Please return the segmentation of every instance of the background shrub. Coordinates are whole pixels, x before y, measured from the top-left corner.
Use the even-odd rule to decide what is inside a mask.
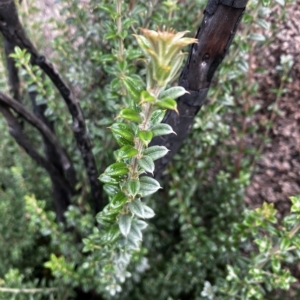
[[[253,56],[257,64],[264,59],[264,47],[272,42],[277,29],[276,24],[268,22],[268,16],[279,4],[282,8],[277,16],[278,23],[285,19],[284,2],[252,1],[248,3],[242,23],[228,54],[215,76],[206,104],[196,118],[192,132],[165,172],[162,181],[163,190],[146,200],[156,213],[144,236],[142,249],[134,255],[121,286],[114,284],[103,275],[111,272],[110,260],[104,254],[109,252],[109,248],[87,253],[81,252],[86,245],[97,246],[97,234],[89,190],[83,165],[70,128],[71,120],[64,105],[49,80],[37,75],[42,86],[38,93],[47,98],[47,116],[55,122],[55,132],[74,163],[79,179],[80,194],[73,197],[66,215],[66,226],[56,223],[51,191],[51,184],[47,174],[26,156],[8,134],[4,120],[0,118],[1,164],[0,209],[0,279],[0,295],[6,299],[28,299],[28,294],[37,299],[48,297],[55,299],[79,299],[81,293],[89,293],[107,299],[113,298],[118,291],[117,299],[272,299],[277,296],[298,300],[297,287],[290,289],[290,284],[295,281],[287,269],[297,261],[299,254],[299,242],[293,232],[298,229],[299,197],[292,198],[292,213],[280,222],[275,218],[276,212],[270,204],[254,211],[248,210],[243,203],[245,188],[249,185],[254,164],[263,149],[257,145],[267,141],[274,117],[257,123],[255,117],[260,108],[253,100],[260,88],[258,78],[266,73],[262,68],[253,68]],[[117,147],[108,128],[127,100],[122,90],[122,81],[117,76],[120,71],[112,55],[118,51],[120,36],[123,41],[125,55],[128,62],[127,76],[138,75],[144,79],[143,66],[139,60],[141,53],[132,34],[137,33],[140,26],[155,30],[157,26],[173,27],[178,31],[189,30],[192,37],[200,21],[206,1],[132,1],[122,4],[122,31],[116,34],[116,4],[109,1],[76,1],[62,0],[57,5],[61,15],[49,24],[55,38],[49,42],[50,56],[72,87],[83,109],[99,173],[113,162],[112,150]],[[37,33],[44,25],[38,10],[31,4],[19,8],[27,30],[39,49],[45,47],[45,38]],[[292,57],[282,57],[279,67],[279,85],[275,90],[280,100],[292,65]],[[20,69],[23,103],[31,106],[28,92],[33,80],[27,70]],[[24,129],[36,147],[40,149],[41,140],[26,123]],[[1,90],[9,91],[6,80],[0,80]],[[277,289],[291,290],[283,296]],[[1,70],[5,70],[3,50]],[[271,109],[276,115],[277,109],[275,104]],[[27,294],[17,288],[28,288]],[[14,292],[4,290],[13,287]]]

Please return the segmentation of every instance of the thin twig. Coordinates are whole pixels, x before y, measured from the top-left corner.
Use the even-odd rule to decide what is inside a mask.
[[[13,293],[17,294],[22,293],[32,294],[37,293],[43,293],[56,292],[59,290],[56,288],[24,288],[20,289],[16,288],[8,288],[0,287],[0,292],[3,293]]]

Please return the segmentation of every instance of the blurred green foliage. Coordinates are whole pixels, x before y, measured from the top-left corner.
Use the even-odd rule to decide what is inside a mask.
[[[197,115],[192,132],[165,172],[163,190],[145,201],[157,212],[144,234],[142,248],[133,254],[132,261],[125,272],[118,276],[123,279],[112,283],[115,271],[108,256],[110,245],[100,247],[101,230],[97,227],[89,203],[89,192],[85,171],[70,128],[71,119],[58,94],[47,80],[33,80],[29,70],[21,69],[23,103],[29,106],[28,88],[35,83],[42,100],[48,103],[47,115],[55,122],[56,134],[72,159],[79,176],[81,194],[75,197],[66,215],[66,225],[57,224],[51,197],[51,183],[45,171],[36,166],[9,136],[4,119],[0,119],[0,299],[75,299],[78,291],[91,291],[105,299],[197,299],[299,299],[299,294],[289,270],[299,259],[300,240],[296,234],[299,229],[299,197],[291,197],[292,213],[279,222],[273,205],[266,204],[255,210],[248,210],[243,203],[245,188],[249,185],[254,163],[259,158],[262,149],[255,145],[246,147],[245,140],[250,137],[263,143],[267,141],[269,129],[273,120],[258,124],[253,121],[260,108],[252,99],[258,94],[259,82],[253,80],[254,73],[266,74],[266,70],[251,66],[252,55],[259,62],[263,60],[263,47],[272,43],[278,28],[266,18],[272,12],[280,11],[276,17],[278,25],[285,17],[283,1],[250,0],[241,25],[228,54],[217,73],[209,93],[208,102]],[[190,30],[192,37],[201,20],[206,1],[145,0],[122,3],[122,31],[118,32],[116,3],[107,0],[101,1],[91,0],[87,3],[77,0],[56,1],[61,16],[49,23],[55,35],[49,43],[52,60],[73,88],[83,110],[100,175],[113,161],[112,149],[117,149],[111,133],[107,128],[128,101],[124,94],[119,66],[114,58],[119,52],[120,38],[124,47],[124,58],[127,63],[126,76],[137,74],[144,79],[145,75],[140,59],[142,55],[132,34],[138,32],[139,27],[153,29],[164,26],[181,31]],[[40,49],[45,43],[38,32],[44,23],[36,20],[39,12],[32,4],[24,10],[19,8],[27,30]],[[274,91],[277,96],[273,110],[275,115],[292,63],[292,57],[282,57],[278,70],[280,84]],[[41,149],[41,140],[30,126],[26,125],[24,129],[36,147]],[[0,89],[8,91],[7,82],[0,77]],[[1,73],[6,72],[2,50]],[[120,255],[117,259],[127,264],[128,257]],[[87,245],[95,251],[82,252]],[[272,10],[275,5],[282,5],[282,10]]]

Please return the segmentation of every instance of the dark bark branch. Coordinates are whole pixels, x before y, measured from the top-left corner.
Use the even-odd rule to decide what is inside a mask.
[[[43,136],[43,141],[44,151],[47,161],[61,174],[60,178],[49,173],[51,179],[52,187],[52,192],[57,215],[59,221],[64,221],[64,214],[67,210],[69,205],[71,204],[71,200],[72,194],[68,192],[68,191],[64,185],[64,182],[59,179],[64,176],[64,171],[60,162],[60,158],[55,146],[51,143]],[[54,128],[54,122],[49,121],[45,115],[45,112],[47,108],[47,104],[37,104],[36,102],[37,92],[28,92],[33,106],[34,113],[55,135]],[[70,172],[71,173],[68,179],[73,189],[77,182],[74,169],[74,173]]]
[[[8,107],[4,104],[0,104],[0,111],[6,120],[8,125],[10,134],[11,134],[19,145],[27,152],[29,156],[47,171],[52,179],[56,182],[59,182],[60,186],[63,191],[63,193],[69,197],[74,194],[74,190],[58,169],[50,163],[41,155],[33,148],[32,143],[28,140],[21,127],[19,123],[12,113],[10,112]],[[66,210],[69,203],[66,202],[66,199],[57,199],[61,201],[55,201],[57,216],[58,221],[64,221],[64,213]]]
[[[53,134],[55,136],[54,122],[49,120],[45,115],[45,113],[48,107],[47,104],[38,104],[36,101],[38,94],[36,91],[29,91],[28,93],[31,100],[32,105],[35,116],[43,122],[49,129]],[[42,135],[44,147],[44,151],[46,155],[48,161],[54,165],[62,174],[64,174],[64,170],[61,162],[60,155],[55,145],[48,140],[44,135]],[[68,176],[68,180],[73,187],[75,186],[77,182],[75,169],[72,164],[71,167],[66,175]],[[70,162],[71,164],[71,161],[65,151],[65,154]]]
[[[42,166],[46,167],[50,177],[52,186],[52,192],[58,221],[64,221],[64,214],[67,210],[71,202],[71,198],[74,193],[74,188],[76,184],[76,176],[75,171],[73,168],[74,175],[69,169],[69,183],[65,184],[66,181],[64,171],[60,162],[61,160],[56,150],[55,146],[51,143],[43,136],[44,152],[46,156],[46,160],[48,164],[52,164],[55,172],[45,165],[44,158],[37,157],[36,153],[32,153],[32,149],[28,148],[30,145],[26,140],[27,144],[25,142],[19,127],[23,128],[24,121],[21,117],[18,125],[16,121],[14,123],[10,122],[10,131],[17,141],[33,159],[40,163],[42,162]],[[20,102],[20,83],[18,73],[18,69],[15,65],[14,59],[9,56],[14,52],[15,43],[9,42],[4,36],[4,42],[6,59],[8,74],[10,89],[14,99]],[[54,133],[54,126],[53,122],[50,122],[44,114],[47,108],[47,104],[37,105],[36,100],[37,92],[28,92],[33,105],[35,115]],[[12,120],[12,116],[10,118],[6,120]],[[6,116],[9,114],[6,111]],[[17,131],[18,135],[15,135]],[[60,176],[57,176],[58,172]],[[70,182],[70,186],[68,186]]]
[[[24,106],[8,95],[0,91],[0,103],[5,105],[12,109],[20,115],[27,121],[40,131],[44,138],[55,147],[58,154],[60,158],[60,162],[62,165],[65,172],[67,178],[71,177],[67,174],[73,174],[73,168],[71,163],[67,155],[55,136],[47,126],[32,113],[24,107]]]
[[[47,108],[47,104],[37,104],[36,101],[37,93],[35,92],[29,92],[29,96],[31,100],[33,107],[34,114],[48,127],[51,132],[55,135],[54,126],[54,122],[47,120],[49,119],[45,116],[45,112]],[[60,162],[60,158],[56,148],[54,144],[49,142],[44,136],[42,136],[44,145],[44,151],[46,155],[48,161],[54,165],[63,175],[64,171]],[[75,170],[72,171],[74,172],[69,172],[69,177],[68,179],[70,183],[73,187],[75,186],[77,182],[75,174]]]
[[[26,50],[31,53],[33,57],[38,57],[38,53],[32,43],[27,36],[24,29],[21,24],[19,20],[17,11],[16,6],[13,0],[0,0],[0,30],[3,35],[6,39],[6,40],[14,45]]]
[[[14,45],[5,38],[4,39],[4,44],[6,60],[6,64],[8,72],[8,78],[9,82],[10,90],[12,94],[13,98],[20,102],[20,82],[18,74],[18,70],[16,66],[15,67],[14,59],[9,56],[10,54],[14,52]]]
[[[191,94],[186,94],[177,100],[179,114],[173,111],[167,111],[166,115],[163,122],[172,126],[177,135],[172,134],[167,136],[157,137],[152,141],[151,145],[164,145],[170,150],[166,156],[156,161],[155,167],[155,177],[160,178],[167,165],[179,149],[191,129],[196,115],[206,99],[207,93],[213,76],[216,70],[222,61],[233,39],[240,21],[244,12],[248,0],[210,0],[208,3],[204,13],[204,17],[196,35],[198,43],[192,45],[189,53],[189,57],[179,79],[179,85],[184,87]]]
[[[98,179],[96,165],[94,156],[92,152],[92,145],[87,133],[84,117],[78,101],[73,94],[71,90],[54,67],[44,56],[40,56],[35,48],[27,36],[19,20],[15,4],[13,0],[0,0],[0,30],[6,39],[22,49],[26,49],[31,55],[33,63],[39,66],[47,74],[59,91],[66,103],[73,120],[73,132],[83,159],[91,187],[91,191],[95,205],[95,210],[98,211],[103,207],[102,198],[102,187]]]
[[[69,111],[72,116],[73,120],[73,130],[77,145],[81,153],[85,166],[89,180],[91,188],[91,192],[94,200],[95,208],[94,206],[96,212],[100,211],[103,207],[102,198],[102,187],[98,179],[98,174],[95,160],[94,156],[92,152],[92,145],[87,132],[84,117],[78,101],[73,94],[71,90],[64,81],[60,75],[55,69],[53,65],[44,57],[40,56],[36,61],[36,63],[49,77],[58,89],[60,93],[64,99],[68,107]]]

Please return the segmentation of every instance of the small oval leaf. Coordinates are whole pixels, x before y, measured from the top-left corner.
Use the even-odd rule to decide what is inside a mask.
[[[115,163],[106,168],[104,172],[105,174],[112,177],[119,176],[127,174],[129,170],[128,169],[127,165],[123,162],[119,162]]]
[[[166,155],[169,151],[166,147],[162,146],[153,146],[148,148],[143,151],[143,155],[146,155],[152,158],[152,160],[155,160],[160,158]]]
[[[118,237],[120,235],[120,231],[117,224],[116,226],[116,224],[112,226],[106,231],[102,234],[100,239],[100,243],[104,245],[114,242]]]
[[[131,226],[132,219],[130,214],[126,214],[119,216],[118,222],[121,233],[126,237],[127,237],[128,233],[129,234]]]
[[[130,77],[126,77],[124,81],[123,79],[123,83],[130,96],[134,99],[132,100],[139,101],[140,99],[141,92],[142,90],[140,84],[135,80]]]
[[[133,145],[134,133],[132,129],[128,124],[120,123],[115,123],[110,127],[114,137],[115,137],[116,141],[122,145],[122,146],[127,144],[130,143]],[[124,139],[123,140],[121,139],[120,138],[120,137]]]
[[[153,136],[158,136],[165,135],[173,133],[175,133],[170,125],[162,123],[161,124],[157,124],[152,127],[151,130],[153,132]]]
[[[161,122],[163,119],[165,115],[165,110],[155,110],[152,114],[150,120],[150,122],[151,126],[161,123]]]
[[[112,216],[98,215],[96,218],[97,222],[104,227],[108,227],[113,223],[115,222],[115,218]]]
[[[96,218],[97,222],[105,227],[109,226],[114,223],[115,223],[117,214],[118,214],[118,209],[112,209],[110,205],[107,205],[101,212],[97,214]]]
[[[174,99],[170,98],[164,98],[160,100],[156,103],[154,104],[158,107],[166,109],[175,110],[178,114],[177,107],[177,103]]]
[[[140,193],[141,193],[143,197],[150,195],[154,193],[159,189],[161,188],[159,182],[154,179],[147,176],[144,176],[140,177]]]
[[[136,199],[134,200],[128,204],[128,206],[131,212],[137,216],[143,218],[144,218],[144,206],[142,202],[140,200]]]
[[[145,205],[144,206],[144,217],[145,219],[152,218],[156,215],[155,214],[153,210],[149,207]]]
[[[266,40],[266,37],[264,35],[257,33],[253,33],[249,35],[248,38],[255,41],[262,41],[262,42]]]
[[[140,246],[140,242],[137,238],[136,240],[133,236],[128,236],[127,243],[126,242],[126,247],[129,249],[135,250],[139,250]]]
[[[180,97],[186,93],[188,92],[184,89],[184,88],[180,86],[175,86],[177,87],[172,87],[164,91],[159,94],[159,99],[167,98],[176,99]]]
[[[129,235],[130,236],[134,237],[133,238],[141,241],[143,237],[143,235],[141,231],[141,230],[136,223],[132,223],[131,229]]]
[[[101,174],[99,178],[98,179],[102,182],[108,184],[114,185],[118,185],[119,184],[119,180],[116,178],[111,177],[105,174]]]
[[[127,145],[125,147],[124,145],[121,149],[114,151],[114,154],[117,161],[122,160],[120,159],[125,159],[130,158],[138,154],[138,150],[133,147],[134,146]]]
[[[141,99],[140,104],[147,102],[150,103],[154,103],[156,100],[156,98],[147,91],[143,91],[141,94]]]
[[[131,140],[126,139],[122,136],[113,132],[113,134],[112,132],[114,138],[118,144],[118,145],[122,147],[122,146],[129,145],[133,146],[134,144],[133,139]]]
[[[139,167],[140,167],[145,171],[150,173],[153,174],[155,167],[153,160],[150,156],[144,156],[138,159],[138,163]]]
[[[137,220],[133,223],[141,230],[145,230],[143,229],[147,228],[148,225],[145,221],[141,220]]]
[[[131,108],[126,108],[122,110],[121,111],[118,117],[124,118],[124,119],[138,123],[139,123],[143,120],[142,119],[138,112],[135,110]]]
[[[121,192],[119,192],[111,199],[110,204],[113,209],[122,207],[126,202],[127,200],[127,198],[125,194]]]
[[[120,191],[119,187],[115,185],[105,184],[103,187],[103,188],[107,194],[111,197],[112,196],[114,197],[119,191],[120,193]]]
[[[132,179],[134,180],[129,180],[127,184],[128,193],[132,196],[135,197],[136,194],[138,194],[140,187],[140,183],[139,179]]]
[[[144,144],[147,146],[151,141],[153,136],[153,133],[150,131],[149,131],[143,130],[145,131],[140,131],[138,132],[138,136],[143,143]]]

